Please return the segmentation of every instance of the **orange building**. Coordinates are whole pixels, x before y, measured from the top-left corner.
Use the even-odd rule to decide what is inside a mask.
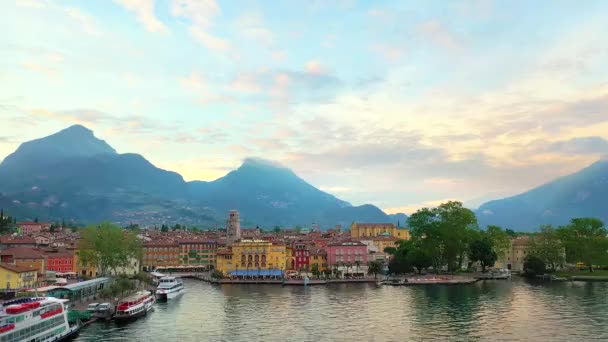
[[[43,279],[47,271],[46,258],[40,250],[34,248],[22,247],[16,247],[3,250],[0,254],[0,258],[1,262],[14,265],[24,269],[31,268],[36,269],[38,274],[38,279]]]
[[[174,241],[150,241],[143,244],[143,256],[142,265],[145,271],[146,270],[154,269],[158,267],[177,266],[180,264],[180,245]]]

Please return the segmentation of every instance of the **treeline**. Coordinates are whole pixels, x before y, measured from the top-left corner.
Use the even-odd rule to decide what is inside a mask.
[[[16,230],[17,226],[16,221],[17,223],[16,217],[11,217],[10,215],[6,215],[5,217],[4,210],[0,208],[0,234],[12,233]]]
[[[554,270],[563,267],[566,262],[573,263],[584,262],[592,271],[592,265],[603,265],[608,263],[608,240],[603,222],[593,218],[574,218],[569,225],[557,228],[543,226],[537,234],[522,234],[496,226],[489,226],[484,229],[479,228],[475,214],[459,202],[451,201],[434,208],[422,208],[407,218],[410,229],[411,239],[407,241],[398,241],[396,247],[386,247],[385,252],[392,255],[388,265],[390,273],[406,273],[415,271],[420,272],[432,267],[435,271],[445,269],[449,272],[470,268],[477,261],[485,272],[486,267],[492,267],[499,258],[505,256],[510,246],[510,237],[521,235],[530,235],[527,247],[527,259],[533,258],[535,262],[547,265],[547,269]]]

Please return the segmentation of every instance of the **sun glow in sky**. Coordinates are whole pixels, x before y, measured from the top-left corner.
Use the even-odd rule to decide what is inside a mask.
[[[254,156],[275,160],[289,167],[312,184],[355,204],[373,203],[390,212],[407,211],[453,198],[472,203],[516,193],[581,168],[608,153],[608,4],[604,1],[363,1],[359,0],[311,1],[118,0],[110,1],[11,0],[0,2],[3,23],[0,32],[0,159],[15,150],[20,142],[44,136],[75,123],[86,125],[120,152],[138,152],[158,166],[181,173],[188,180],[212,180],[237,167],[245,157]]]

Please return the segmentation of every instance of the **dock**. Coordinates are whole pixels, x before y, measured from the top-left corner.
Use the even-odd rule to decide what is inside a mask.
[[[471,284],[481,280],[473,277],[451,276],[437,276],[435,277],[410,277],[406,278],[401,281],[386,281],[382,282],[383,285],[398,286],[405,286],[428,285],[458,285]]]

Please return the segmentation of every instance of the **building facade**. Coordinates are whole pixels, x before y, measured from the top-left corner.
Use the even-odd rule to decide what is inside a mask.
[[[213,240],[199,239],[192,238],[188,239],[183,239],[177,240],[180,249],[179,258],[179,265],[184,266],[202,266],[208,268],[214,268],[216,264],[217,242]]]
[[[274,270],[285,271],[287,256],[287,250],[285,244],[279,244],[263,240],[243,240],[233,243],[233,245],[218,252],[216,257],[217,269],[221,271],[226,275],[233,271],[244,270]]]
[[[180,244],[174,241],[148,241],[143,244],[142,265],[145,271],[150,270],[160,267],[176,266],[180,265],[180,257],[181,253]]]
[[[382,236],[387,234],[396,238],[400,240],[409,240],[410,236],[409,229],[397,227],[391,223],[352,223],[350,230],[351,238],[356,239],[368,237]]]
[[[47,271],[53,271],[63,273],[70,272],[74,272],[74,256],[72,252],[66,251],[47,251],[43,253],[47,259]]]
[[[308,247],[306,243],[302,242],[293,242],[291,250],[292,250],[292,261],[294,265],[289,269],[302,270],[310,270],[310,252]]]
[[[47,268],[46,258],[40,250],[34,248],[20,247],[5,249],[0,254],[0,261],[3,263],[11,264],[24,269],[36,269],[38,274],[36,278],[44,278]]]
[[[12,264],[0,263],[0,289],[5,290],[28,288],[35,287],[37,282],[37,270],[34,268],[25,267],[13,265]]]
[[[311,271],[315,264],[317,268],[318,268],[319,272],[323,272],[328,269],[327,254],[325,250],[323,249],[318,248],[314,248],[310,250],[310,263]]]
[[[240,217],[239,212],[235,210],[231,210],[229,213],[226,225],[227,243],[228,246],[232,245],[232,244],[241,239]]]
[[[331,243],[326,247],[328,266],[329,268],[338,270],[341,274],[356,273],[366,273],[368,260],[367,246],[359,241],[346,241],[342,242]]]

